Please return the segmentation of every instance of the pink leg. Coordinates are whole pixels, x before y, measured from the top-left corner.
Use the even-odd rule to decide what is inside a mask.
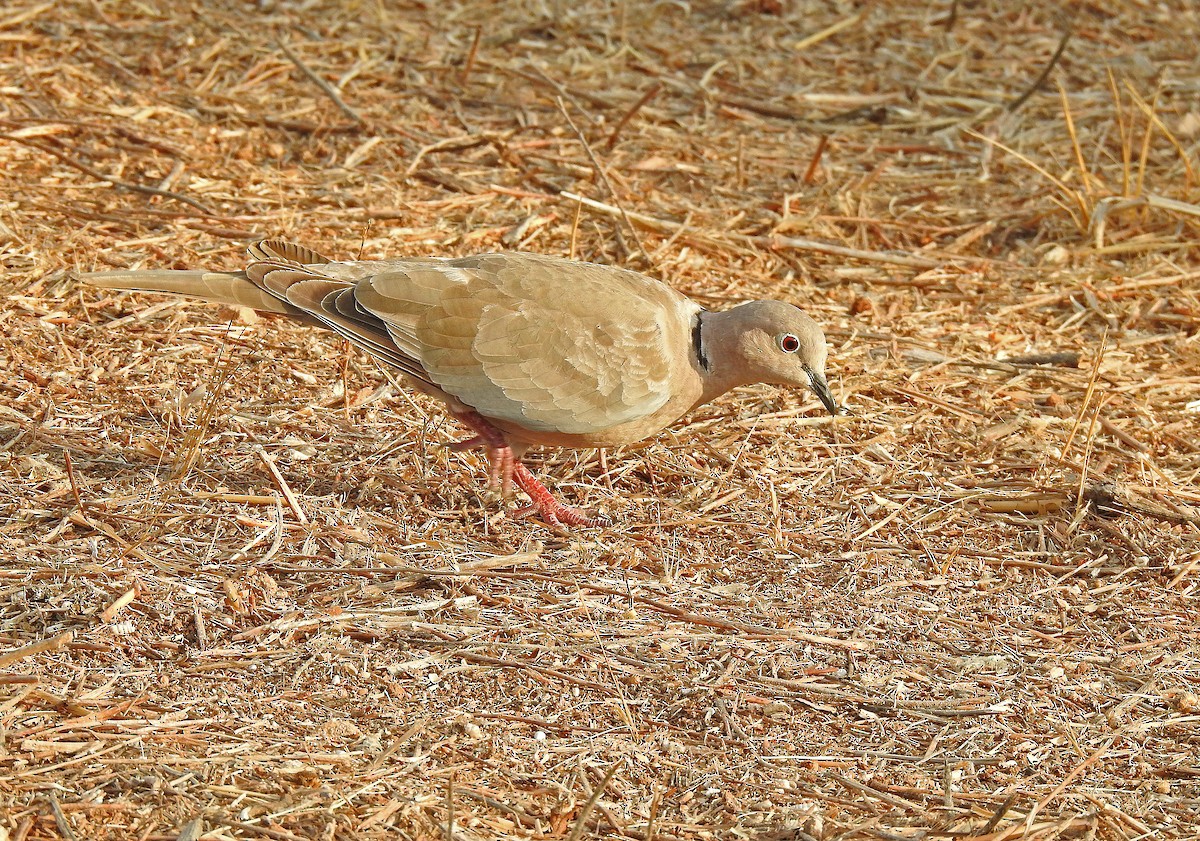
[[[522,463],[517,462],[512,476],[519,487],[530,497],[532,504],[518,512],[516,516],[525,516],[537,512],[550,526],[575,526],[594,527],[602,524],[601,518],[590,516],[578,509],[564,505],[556,500],[548,489]]]
[[[477,433],[474,437],[451,445],[455,451],[481,447],[486,450],[489,463],[489,487],[499,487],[506,496],[514,481],[529,497],[532,504],[516,513],[518,517],[536,513],[551,526],[580,526],[589,527],[601,525],[601,519],[589,516],[584,512],[558,502],[551,493],[515,456],[504,433],[473,410],[454,414],[456,418]]]
[[[452,449],[463,450],[481,447],[485,449],[489,463],[488,480],[489,487],[499,489],[506,498],[513,484],[514,467],[516,460],[504,434],[475,411],[467,411],[453,415],[460,421],[477,433],[474,437],[451,445]]]

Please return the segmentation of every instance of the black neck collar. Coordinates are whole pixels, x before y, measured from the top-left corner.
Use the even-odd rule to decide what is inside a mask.
[[[692,329],[692,336],[693,354],[696,361],[705,372],[711,372],[711,365],[707,353],[707,347],[704,338],[703,324],[705,316],[709,314],[706,310],[702,310],[696,314]]]

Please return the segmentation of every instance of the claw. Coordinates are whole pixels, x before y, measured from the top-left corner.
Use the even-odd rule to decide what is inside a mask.
[[[445,445],[451,450],[456,451],[463,451],[480,447],[487,445],[482,436],[476,435],[471,438]]]
[[[604,518],[592,516],[583,511],[560,503],[542,483],[516,458],[505,434],[482,416],[473,411],[455,412],[455,417],[477,433],[474,437],[448,445],[452,449],[458,451],[476,448],[484,448],[488,459],[488,486],[500,490],[504,497],[508,496],[514,483],[530,498],[532,504],[516,511],[514,517],[521,518],[537,514],[549,525],[556,528],[601,526],[607,522]]]
[[[527,517],[535,513],[539,515],[550,525],[556,527],[580,526],[585,527],[595,527],[603,524],[603,519],[591,516],[580,510],[563,504],[556,500],[548,489],[522,464],[517,462],[513,477],[517,484],[530,498],[532,504],[517,511],[514,516],[521,518]]]

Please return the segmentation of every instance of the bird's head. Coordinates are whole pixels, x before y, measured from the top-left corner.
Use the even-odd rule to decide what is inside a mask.
[[[807,387],[812,390],[830,413],[836,415],[838,408],[825,377],[825,366],[828,348],[824,333],[816,322],[793,305],[777,301],[752,301],[738,306],[721,314],[729,320],[730,333],[734,338],[730,362],[739,368],[742,382],[761,382],[778,385]]]

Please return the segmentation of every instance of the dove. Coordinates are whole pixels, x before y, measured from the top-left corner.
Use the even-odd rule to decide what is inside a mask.
[[[809,388],[832,415],[839,411],[825,376],[827,342],[819,325],[793,304],[766,299],[712,312],[660,281],[630,270],[532,253],[490,253],[464,257],[334,261],[304,246],[272,238],[249,247],[250,261],[244,271],[168,270],[105,271],[80,275],[88,284],[109,289],[172,294],[278,314],[331,330],[400,374],[415,388],[442,401],[450,414],[475,434],[454,449],[482,448],[487,456],[489,484],[507,495],[514,482],[532,501],[519,515],[536,514],[553,527],[602,525],[603,519],[560,502],[521,460],[534,447],[603,448],[628,444],[656,434],[693,409],[741,385],[760,383]]]

